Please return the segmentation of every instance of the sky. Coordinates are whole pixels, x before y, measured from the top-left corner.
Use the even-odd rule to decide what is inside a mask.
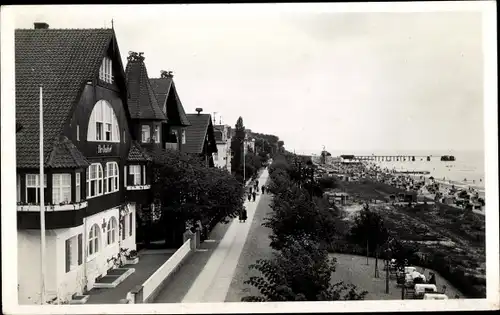
[[[109,6],[33,6],[16,9],[16,28],[33,28],[33,22],[47,22],[51,28],[96,28],[111,27],[112,18],[124,65],[129,51],[143,52],[150,78],[160,76],[160,70],[172,70],[177,89],[186,112],[193,113],[198,106],[206,113],[215,113],[216,121],[234,126],[239,116],[243,117],[245,127],[257,132],[274,134],[284,141],[286,149],[304,153],[319,152],[323,146],[334,152],[370,152],[458,150],[484,150],[482,21],[480,12],[344,12],[285,10],[282,6],[270,4],[266,9],[252,10],[234,5],[221,11],[214,6],[177,5]]]

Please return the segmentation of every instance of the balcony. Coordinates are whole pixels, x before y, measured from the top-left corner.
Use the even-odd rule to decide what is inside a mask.
[[[48,212],[79,210],[86,208],[88,204],[87,201],[80,201],[82,202],[73,203],[69,203],[53,205],[45,205],[45,211]],[[40,212],[41,209],[39,204],[18,204],[17,207],[17,211],[26,212]]]
[[[176,150],[178,150],[178,143],[166,142],[165,143],[165,149]]]

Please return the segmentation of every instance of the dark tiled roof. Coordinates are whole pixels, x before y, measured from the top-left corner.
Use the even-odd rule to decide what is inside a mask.
[[[90,165],[90,164],[86,158],[68,138],[64,136],[61,136],[58,141],[55,145],[51,153],[47,162],[47,166],[51,168],[77,168],[81,167],[84,168]]]
[[[182,151],[188,153],[195,153],[199,154],[203,152],[203,147],[205,138],[207,134],[208,128],[211,122],[211,114],[187,114],[187,117],[192,125],[186,128],[186,143],[182,147]]]
[[[146,67],[144,63],[144,57],[141,56],[136,58],[129,57],[125,72],[126,72],[127,87],[129,92],[128,106],[132,119],[142,119],[163,120],[167,119],[158,103],[158,101],[149,80]]]
[[[147,153],[145,149],[141,147],[139,143],[136,141],[132,141],[131,145],[127,159],[127,161],[132,162],[143,162],[152,161],[152,157]]]
[[[157,97],[160,106],[166,114],[168,119],[170,123],[182,126],[190,126],[191,124],[187,117],[181,101],[176,90],[175,84],[171,75],[167,77],[155,78],[150,79],[151,85]]]
[[[44,155],[46,163],[58,139],[86,82],[96,77],[103,58],[114,36],[114,31],[110,29],[21,29],[15,31],[15,62],[16,84],[16,120],[24,127],[16,135],[16,145],[17,167],[26,168],[39,166],[39,87],[43,84],[44,126]]]

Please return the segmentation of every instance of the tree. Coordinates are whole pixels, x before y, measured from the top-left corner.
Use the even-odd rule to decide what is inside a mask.
[[[321,301],[344,300],[362,300],[367,292],[358,293],[355,286],[342,283],[331,284],[331,275],[335,270],[335,260],[328,257],[328,252],[317,243],[306,237],[292,238],[289,246],[284,248],[279,252],[274,253],[273,258],[269,260],[259,260],[249,268],[259,271],[262,275],[250,277],[245,283],[255,287],[259,289],[260,295],[243,297],[242,301]]]
[[[279,153],[280,152],[284,152],[284,141],[281,140],[277,142],[278,146]]]
[[[152,190],[156,206],[154,207],[155,215],[160,218],[160,223],[165,229],[165,233],[172,233],[182,227],[184,222],[200,220],[205,223],[214,222],[225,222],[239,213],[243,206],[243,186],[230,173],[223,169],[205,167],[199,158],[187,155],[178,151],[157,151],[154,156]]]
[[[232,173],[241,174],[243,173],[243,165],[242,167],[243,159],[243,148],[245,137],[245,128],[242,117],[240,116],[237,121],[235,127],[235,135],[231,141],[231,150],[233,154],[231,163]]]
[[[375,267],[375,276],[378,277],[378,254],[379,246],[383,244],[388,240],[389,234],[380,215],[370,210],[366,204],[364,209],[360,211],[354,220],[354,224],[350,232],[350,238],[356,243],[360,245],[367,245],[367,258],[370,251],[375,251],[375,256],[376,260]]]

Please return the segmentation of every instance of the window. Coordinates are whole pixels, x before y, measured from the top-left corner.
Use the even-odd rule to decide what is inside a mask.
[[[129,168],[129,174],[132,175],[132,182],[131,184],[135,186],[136,185],[141,185],[141,166],[139,165],[130,165]]]
[[[126,137],[125,130],[123,130],[123,142],[126,143]]]
[[[122,217],[121,220],[122,230],[121,232],[122,240],[125,240],[126,236],[126,222],[125,217]]]
[[[113,217],[111,217],[108,223],[107,228],[107,244],[109,245],[115,243],[116,237],[116,225],[117,227],[116,219]]]
[[[119,171],[118,164],[115,162],[108,162],[106,165],[106,193],[110,193],[115,192],[119,190]]]
[[[66,204],[71,202],[71,174],[53,174],[52,177],[52,204],[59,204],[63,203]]]
[[[80,202],[81,198],[81,175],[80,173],[76,173],[75,182],[75,202]]]
[[[146,166],[144,165],[142,165],[142,180],[143,178],[142,184],[145,185],[146,185]]]
[[[98,252],[99,250],[99,242],[100,230],[98,225],[94,224],[91,228],[89,232],[88,245],[88,255],[92,255]]]
[[[112,61],[109,57],[104,57],[102,61],[102,62],[99,73],[99,78],[103,81],[109,83],[113,83],[112,66]]]
[[[160,130],[158,125],[155,125],[154,128],[154,137],[155,143],[160,143]]]
[[[101,163],[95,163],[90,165],[87,169],[86,177],[87,187],[87,198],[98,196],[103,194],[103,171]]]
[[[76,135],[77,141],[80,141],[80,132],[79,125],[77,125],[76,128]]]
[[[39,204],[39,198],[40,185],[39,180],[39,174],[26,174],[26,202],[29,203]],[[44,188],[48,187],[47,186],[47,177],[45,173],[44,175]]]
[[[150,142],[150,126],[148,125],[142,125],[142,131],[141,135],[142,141],[143,143],[147,143]]]
[[[77,236],[74,236],[66,240],[65,245],[66,250],[65,251],[65,260],[66,272],[73,270],[78,266],[82,264],[83,257],[82,252],[83,245],[82,240],[82,234],[78,234]]]
[[[132,236],[133,232],[133,213],[129,213],[129,236]]]
[[[182,144],[185,144],[186,142],[186,134],[185,130],[182,130]]]
[[[87,138],[88,141],[117,142],[120,142],[119,127],[117,118],[113,109],[110,103],[104,100],[99,100],[95,105],[93,109],[90,117]]]

